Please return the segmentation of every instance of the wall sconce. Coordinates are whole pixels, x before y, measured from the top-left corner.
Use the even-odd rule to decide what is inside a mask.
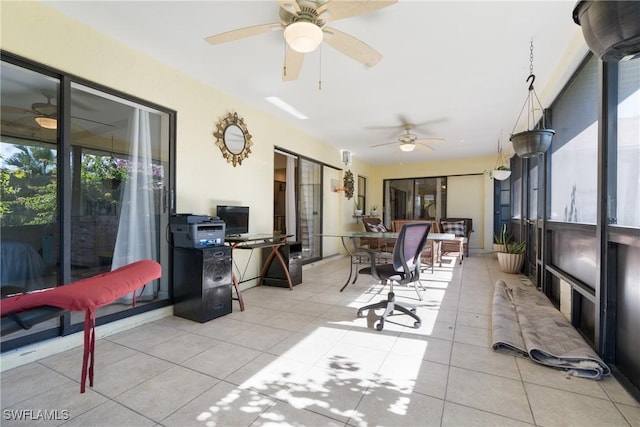
[[[342,157],[342,161],[347,167],[351,165],[352,163],[352,154],[350,151],[346,150],[342,150],[341,153]]]

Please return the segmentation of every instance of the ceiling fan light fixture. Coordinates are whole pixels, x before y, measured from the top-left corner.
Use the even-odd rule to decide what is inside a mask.
[[[406,152],[410,152],[414,150],[415,148],[415,143],[401,143],[399,147],[401,151]]]
[[[284,34],[285,39],[288,45],[294,50],[301,53],[306,53],[314,51],[319,46],[323,39],[323,33],[319,26],[311,22],[305,21],[298,21],[288,25],[285,29]]]
[[[53,130],[57,129],[57,119],[48,117],[44,117],[40,116],[42,117],[35,117],[35,120],[38,125],[43,128],[48,129],[53,129]]]

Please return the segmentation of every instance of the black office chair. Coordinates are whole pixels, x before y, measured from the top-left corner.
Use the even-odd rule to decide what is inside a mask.
[[[394,282],[401,284],[415,283],[420,281],[420,265],[421,253],[427,240],[427,236],[431,227],[431,223],[410,223],[403,225],[393,250],[392,263],[380,264],[375,264],[375,258],[371,256],[371,266],[360,270],[361,274],[368,274],[381,281],[389,284],[390,288],[387,299],[361,308],[357,312],[358,317],[363,317],[365,310],[385,309],[376,327],[378,331],[383,329],[386,318],[396,310],[408,315],[415,320],[414,327],[419,328],[422,320],[417,316],[415,307],[408,307],[396,302],[393,287]]]

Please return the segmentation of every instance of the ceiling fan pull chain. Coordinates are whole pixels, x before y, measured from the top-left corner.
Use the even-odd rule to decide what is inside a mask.
[[[318,89],[320,92],[322,88],[321,83],[322,85],[322,46],[320,46],[319,49],[319,74]]]

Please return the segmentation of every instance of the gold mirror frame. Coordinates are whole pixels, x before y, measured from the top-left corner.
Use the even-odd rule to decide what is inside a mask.
[[[236,112],[230,113],[218,121],[216,130],[212,133],[217,139],[215,144],[219,147],[224,158],[235,167],[248,157],[251,152],[251,147],[253,143],[251,139],[252,135],[249,133],[243,118],[239,117]],[[233,127],[239,129],[244,139],[242,148],[237,149],[232,145],[239,145],[242,141],[232,142],[227,140],[228,131],[234,131]]]

